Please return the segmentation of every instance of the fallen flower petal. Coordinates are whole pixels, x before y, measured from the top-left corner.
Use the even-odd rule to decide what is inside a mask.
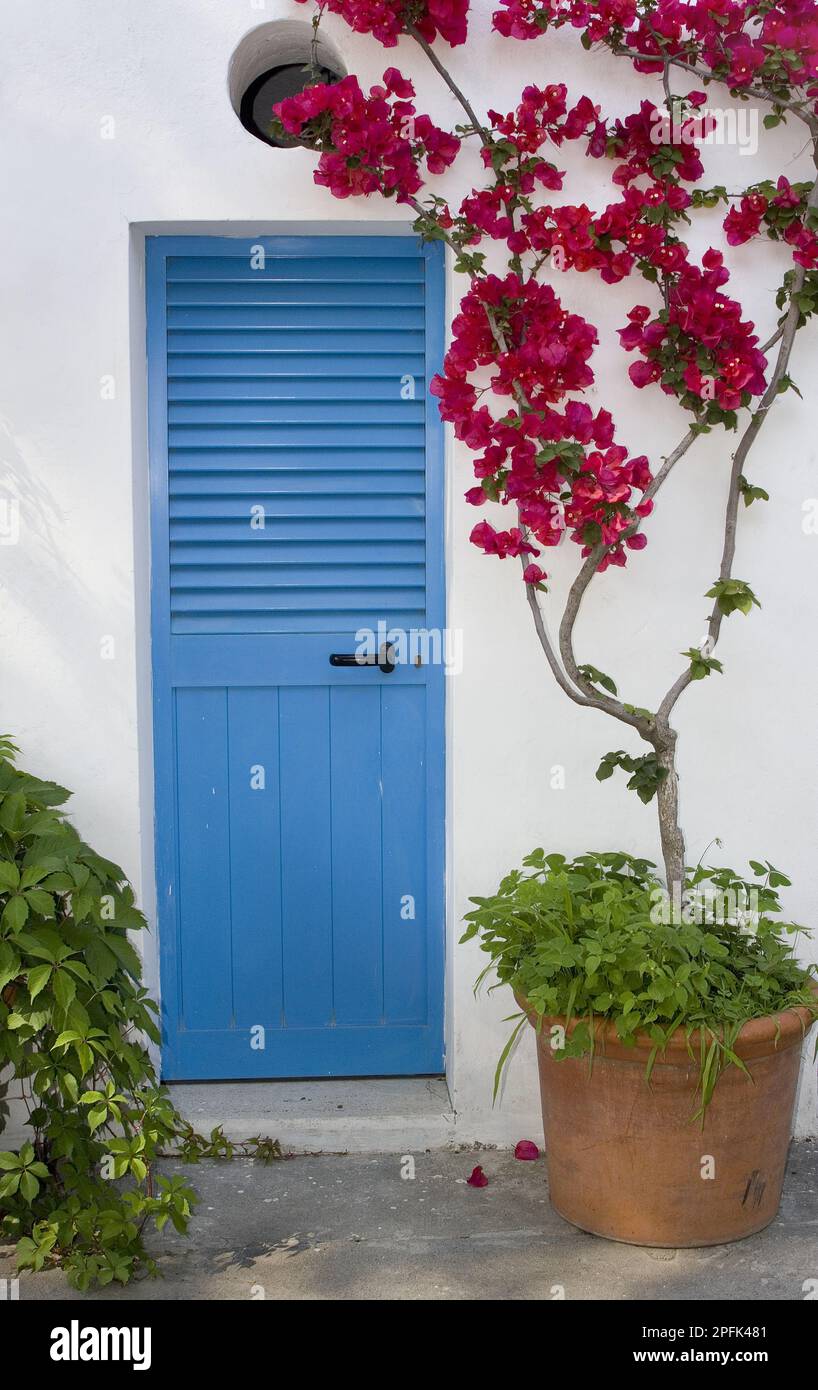
[[[488,1185],[488,1179],[480,1165],[474,1167],[470,1176],[467,1180],[468,1185],[479,1188],[484,1187]]]
[[[515,1158],[522,1161],[533,1161],[539,1158],[539,1150],[536,1144],[529,1140],[524,1139],[519,1141],[515,1147],[514,1154]]]

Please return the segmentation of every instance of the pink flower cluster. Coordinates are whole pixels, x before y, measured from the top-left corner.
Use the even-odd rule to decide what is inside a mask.
[[[514,145],[521,154],[537,153],[547,141],[559,146],[565,140],[577,139],[591,131],[602,131],[606,137],[606,127],[599,120],[599,109],[584,95],[569,111],[567,101],[567,86],[561,83],[552,84],[542,89],[530,84],[523,90],[520,102],[515,111],[505,115],[490,109],[487,114],[496,132]],[[490,164],[491,151],[483,150],[484,163]]]
[[[413,22],[420,33],[431,43],[438,34],[452,46],[463,44],[466,40],[469,0],[425,0],[417,14],[418,7],[403,0],[322,0],[322,7],[342,17],[355,32],[372,34],[385,47],[394,47],[406,27],[410,15],[417,15]]]
[[[493,24],[498,33],[518,39],[536,39],[547,27],[567,25],[583,31],[587,42],[619,43],[642,56],[633,65],[641,72],[660,72],[659,54],[668,53],[707,67],[733,91],[767,83],[805,91],[814,104],[818,95],[818,17],[813,0],[765,0],[763,6],[752,0],[662,0],[644,13],[639,13],[635,0],[500,0],[502,8],[494,14]]]
[[[625,350],[638,349],[643,359],[632,364],[628,372],[633,383],[640,388],[657,381],[665,392],[677,395],[687,392],[700,401],[715,401],[722,409],[730,412],[765,390],[766,359],[759,349],[753,323],[742,320],[740,304],[720,291],[729,277],[721,253],[711,248],[703,257],[702,268],[686,265],[670,287],[668,307],[654,318],[646,306],[637,306],[628,314],[629,325],[620,331],[620,339]],[[702,365],[703,353],[707,360],[706,369]]]
[[[523,215],[520,229],[513,239],[509,238],[509,248],[518,252],[530,249],[536,252],[549,254],[555,268],[563,270],[574,269],[579,271],[598,270],[603,280],[613,284],[626,277],[633,267],[634,257],[623,250],[616,250],[611,240],[605,241],[600,228],[600,221],[585,204],[577,206],[566,205],[558,207],[544,206]]]
[[[680,270],[687,257],[687,248],[659,223],[647,220],[651,210],[663,208],[675,214],[690,205],[690,195],[675,183],[658,181],[645,188],[627,188],[620,201],[607,206],[601,214],[595,214],[585,205],[543,206],[522,216],[520,230],[509,242],[509,248],[517,252],[529,249],[550,254],[557,269],[598,270],[605,283],[618,283],[630,273],[635,263],[668,273]]]
[[[594,380],[587,364],[598,338],[594,327],[579,316],[565,311],[551,286],[532,279],[521,280],[511,272],[502,280],[492,274],[476,282],[465,296],[452,326],[453,342],[445,358],[446,374],[459,381],[477,366],[497,368],[491,387],[496,394],[512,396],[520,387],[533,408],[557,400],[570,391],[584,388]],[[499,351],[486,309],[502,324],[507,349]]]
[[[759,193],[753,192],[744,196],[737,207],[732,208],[725,218],[723,224],[728,244],[732,246],[740,245],[750,240],[759,233],[764,217],[769,205],[768,199]]]
[[[503,280],[491,275],[474,283],[453,323],[453,342],[445,358],[443,374],[434,378],[430,390],[439,398],[442,417],[454,424],[455,434],[476,453],[474,468],[481,485],[467,492],[467,500],[478,506],[490,499],[516,507],[520,525],[500,531],[484,520],[470,533],[473,544],[499,557],[539,554],[529,535],[545,546],[557,545],[567,529],[586,554],[600,538],[614,547],[601,565],[625,563],[625,552],[618,539],[637,515],[648,515],[650,502],[632,505],[633,490],[644,492],[651,478],[646,457],[630,458],[626,449],[615,443],[612,416],[568,396],[594,382],[589,362],[598,337],[588,321],[565,310],[550,285],[508,274]],[[499,420],[479,398],[473,374],[494,368],[489,385],[495,396],[514,398],[514,406]],[[532,563],[525,570],[526,583],[539,583],[547,576]],[[643,547],[646,538],[636,534],[625,543],[634,550]]]
[[[702,139],[708,132],[703,123],[694,116],[680,123],[677,142],[671,142],[672,129],[666,132],[663,128],[667,120],[652,101],[643,100],[638,111],[623,120],[615,122],[611,144],[612,152],[623,159],[613,176],[613,182],[626,187],[642,175],[654,177],[654,166],[661,154],[662,146],[672,144],[676,160],[674,173],[675,179],[690,182],[702,177],[703,167],[695,139]],[[701,105],[706,99],[705,93],[694,93],[687,101],[695,106]]]
[[[763,225],[793,249],[793,259],[807,270],[818,268],[818,238],[812,230],[805,225],[802,198],[783,174],[777,181],[777,193],[769,195],[759,190],[750,190],[727,215],[723,223],[728,243],[734,246],[744,244],[759,234]]]
[[[326,187],[338,198],[379,192],[405,203],[424,185],[418,165],[423,158],[430,173],[441,174],[454,160],[460,147],[459,139],[435,126],[427,115],[417,115],[412,100],[414,86],[395,69],[387,68],[381,86],[373,86],[365,96],[355,76],[346,77],[336,84],[311,86],[273,108],[286,131],[323,150],[313,180]]]

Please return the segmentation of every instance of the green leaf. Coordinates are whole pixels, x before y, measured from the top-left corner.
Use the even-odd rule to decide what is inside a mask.
[[[692,648],[680,653],[690,660],[690,667],[691,679],[696,680],[706,678],[712,671],[723,672],[723,667],[721,662],[715,658],[704,654],[698,649]]]
[[[721,580],[719,579],[704,596],[716,599],[719,610],[726,616],[735,611],[740,611],[746,615],[751,611],[752,606],[761,606],[749,585],[745,581],[734,579]]]
[[[789,390],[793,390],[798,397],[803,400],[803,396],[797,385],[788,374],[784,374],[781,378],[778,385],[778,394],[782,394]]]
[[[9,942],[0,942],[0,989],[4,988],[8,983],[17,977],[21,969],[21,959],[12,948]]]
[[[78,1083],[76,1077],[70,1071],[66,1071],[61,1074],[60,1080],[60,1084],[63,1091],[72,1104],[76,1105],[78,1103],[79,1095]]]
[[[628,789],[635,790],[642,801],[647,804],[657,792],[660,784],[668,774],[668,770],[659,765],[656,753],[651,753],[636,757],[619,750],[605,755],[596,772],[597,779],[601,781],[610,777],[616,766],[632,774],[627,783]]]
[[[22,792],[14,792],[6,795],[0,803],[0,827],[13,835],[17,835],[22,827],[26,808],[26,798]]]
[[[500,1056],[495,1072],[492,1100],[496,1101],[501,1081],[503,1070],[521,1030],[528,1022],[527,1014],[522,1014],[504,1047]]]
[[[9,889],[13,890],[17,888],[20,882],[20,875],[16,864],[8,860],[0,860],[0,891]]]
[[[627,713],[638,716],[649,721],[654,721],[654,715],[650,710],[645,707],[636,706],[625,702],[623,707]]]
[[[71,976],[63,970],[56,970],[53,979],[53,988],[55,997],[60,1008],[67,1009],[76,996],[76,986]]]
[[[30,954],[54,964],[66,953],[63,941],[54,929],[43,926],[37,926],[36,931],[19,934],[16,939],[18,944]]]
[[[613,695],[617,695],[617,686],[611,677],[594,666],[589,663],[584,663],[577,668],[586,678],[591,683],[598,685],[607,690]]]
[[[26,921],[29,914],[29,908],[27,903],[21,895],[16,895],[9,898],[0,918],[0,927],[9,929],[13,932],[19,931]]]
[[[31,909],[39,915],[48,918],[53,918],[55,914],[54,900],[50,893],[37,889],[29,889],[25,894],[25,899]]]
[[[755,500],[769,501],[769,494],[765,489],[750,484],[746,478],[742,475],[739,479],[739,488],[745,504],[748,508]]]
[[[23,828],[26,838],[33,837],[52,837],[58,832],[65,829],[56,815],[47,811],[41,811],[26,818]]]
[[[30,1204],[38,1194],[40,1185],[38,1180],[30,1170],[26,1170],[21,1174],[19,1189],[26,1202]]]
[[[88,1120],[89,1128],[92,1132],[99,1128],[100,1125],[104,1123],[107,1117],[107,1108],[104,1104],[100,1106],[96,1106],[88,1112]]]
[[[73,880],[67,873],[61,872],[50,873],[40,884],[41,889],[53,893],[58,893],[63,894],[71,892],[73,888]]]
[[[27,981],[27,985],[30,997],[32,1002],[45,986],[51,975],[52,967],[48,964],[44,964],[33,968],[28,972]]]
[[[20,883],[21,889],[31,888],[47,875],[49,869],[40,865],[27,865],[24,869],[21,876]]]
[[[138,978],[141,972],[141,963],[138,955],[126,937],[115,933],[108,933],[105,937],[105,944],[114,954],[120,963],[133,978]]]

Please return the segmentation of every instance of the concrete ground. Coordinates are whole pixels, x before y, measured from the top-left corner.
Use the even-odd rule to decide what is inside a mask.
[[[563,1222],[548,1206],[544,1162],[519,1162],[508,1151],[465,1149],[415,1153],[415,1177],[401,1177],[408,1167],[400,1155],[299,1156],[265,1166],[248,1159],[187,1165],[166,1162],[165,1171],[186,1173],[202,1197],[186,1239],[172,1232],[150,1239],[164,1277],[96,1295],[76,1295],[57,1271],[21,1277],[19,1299],[208,1300],[552,1300],[801,1300],[818,1286],[818,1143],[804,1141],[792,1147],[782,1208],[776,1221],[761,1234],[736,1244],[695,1251],[661,1251],[618,1245],[580,1232]],[[482,1164],[490,1185],[474,1190],[465,1180],[476,1163]],[[0,1278],[14,1274],[10,1249],[0,1248]]]

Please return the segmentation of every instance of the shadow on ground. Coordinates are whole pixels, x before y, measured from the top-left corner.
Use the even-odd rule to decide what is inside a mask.
[[[573,1229],[553,1213],[548,1202],[544,1162],[517,1162],[509,1152],[470,1150],[414,1154],[415,1178],[402,1177],[408,1166],[400,1155],[299,1157],[265,1166],[248,1159],[183,1166],[167,1162],[167,1171],[185,1172],[201,1196],[188,1239],[169,1233],[151,1240],[164,1277],[97,1294],[79,1295],[69,1289],[59,1271],[21,1277],[20,1299],[203,1300],[267,1298],[277,1300],[474,1300],[631,1299],[739,1301],[747,1299],[803,1300],[807,1281],[818,1279],[818,1144],[807,1141],[792,1145],[783,1205],[773,1226],[744,1242],[702,1250],[659,1251],[613,1244]],[[464,1181],[478,1161],[490,1179],[487,1188],[473,1189]],[[0,1248],[0,1277],[14,1273],[10,1250]]]

